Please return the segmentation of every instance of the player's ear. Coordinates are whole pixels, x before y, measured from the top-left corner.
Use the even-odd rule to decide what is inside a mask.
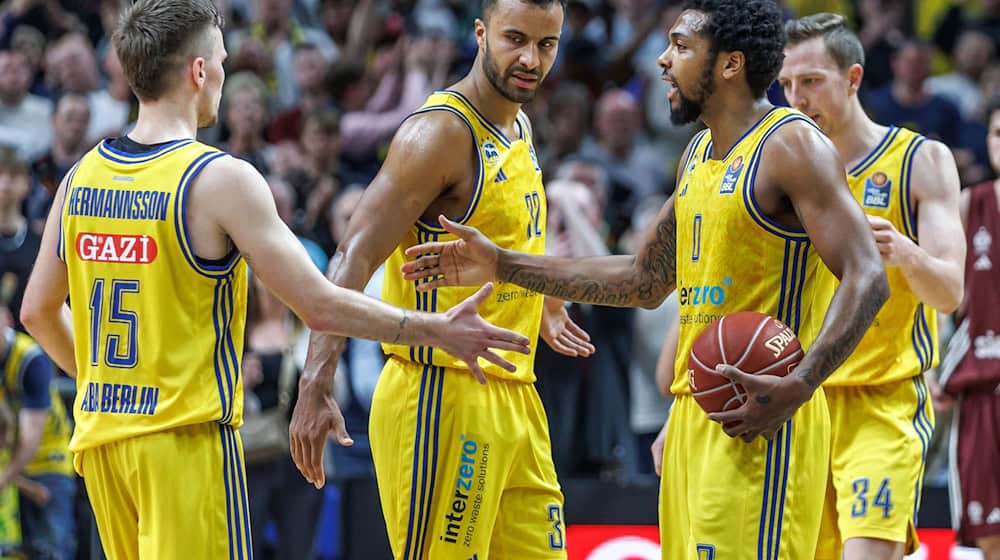
[[[484,20],[480,18],[476,18],[474,24],[474,32],[476,41],[480,50],[485,50],[486,24]]]
[[[847,71],[847,77],[849,84],[849,95],[856,95],[860,88],[864,73],[864,68],[859,64],[852,64]]]
[[[743,51],[721,52],[718,60],[721,65],[722,77],[727,80],[735,78],[740,72],[744,70],[746,60]]]
[[[195,57],[189,69],[191,78],[199,89],[203,87],[206,79],[206,60],[202,57]]]

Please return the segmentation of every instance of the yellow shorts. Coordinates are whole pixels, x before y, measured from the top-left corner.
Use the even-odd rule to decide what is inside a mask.
[[[719,424],[711,421],[690,395],[678,395],[672,406],[665,439],[659,510],[663,560],[801,560],[813,558],[818,535],[828,469],[830,428],[828,413],[822,390],[818,390],[811,400],[802,406],[771,442],[760,438],[749,444],[727,436]]]
[[[852,538],[873,538],[906,543],[907,553],[912,553],[917,547],[916,521],[927,449],[934,427],[934,413],[924,377],[920,376],[876,386],[834,386],[825,388],[831,417],[832,431],[831,470],[817,559],[841,559],[843,542]]]
[[[252,559],[250,525],[242,445],[237,429],[213,423],[204,423],[117,441],[74,454],[76,469],[83,477],[94,512],[101,540],[107,557],[114,560],[155,559]]]
[[[19,491],[15,484],[11,483],[0,489],[0,560],[8,558],[15,558],[15,556],[7,556],[18,549],[22,543],[22,537],[19,513]],[[0,455],[0,465],[5,466],[9,463],[10,455],[7,450],[1,450]]]
[[[486,386],[480,386],[468,371],[415,364],[395,357],[387,362],[376,387],[370,417],[370,440],[384,516],[394,557],[401,560],[565,559],[565,527],[562,512],[563,499],[553,465],[546,417],[534,385],[491,378]]]

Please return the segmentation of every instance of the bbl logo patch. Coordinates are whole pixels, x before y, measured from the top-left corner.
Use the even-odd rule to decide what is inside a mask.
[[[487,165],[492,166],[496,165],[499,160],[499,152],[495,144],[490,140],[486,140],[482,146],[483,158]]]
[[[889,207],[889,203],[892,183],[884,172],[878,171],[868,178],[865,183],[863,205],[866,207],[880,208],[885,209]]]
[[[731,194],[735,192],[736,184],[743,168],[743,155],[738,155],[727,170],[722,180],[721,187],[719,193],[722,194]]]

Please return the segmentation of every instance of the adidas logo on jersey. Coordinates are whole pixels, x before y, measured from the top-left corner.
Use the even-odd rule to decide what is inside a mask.
[[[505,174],[502,168],[500,168],[497,173],[494,180],[495,183],[505,182],[508,178]]]

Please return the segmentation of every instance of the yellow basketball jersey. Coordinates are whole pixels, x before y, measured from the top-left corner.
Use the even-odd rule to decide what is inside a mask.
[[[899,267],[886,267],[891,295],[850,357],[825,383],[829,385],[874,385],[910,378],[936,365],[938,361],[937,313],[934,308],[924,305],[910,288]],[[926,138],[907,129],[890,126],[884,138],[869,155],[848,172],[848,181],[852,192],[866,214],[880,217],[890,221],[899,232],[917,242],[916,214],[910,191],[910,176],[915,152]],[[835,286],[837,280],[828,271],[824,273]]]
[[[707,325],[724,315],[740,311],[758,311],[777,317],[797,333],[803,348],[807,348],[818,333],[825,311],[814,282],[823,265],[804,230],[793,230],[777,224],[760,211],[753,195],[754,183],[765,140],[781,126],[797,122],[796,126],[816,126],[798,111],[775,107],[740,138],[727,154],[713,154],[710,130],[703,131],[693,140],[675,197],[677,228],[677,247],[676,260],[680,329],[675,371],[686,372],[689,353],[696,338]],[[687,375],[676,375],[670,390],[676,394],[690,394]]]
[[[25,474],[33,476],[44,474],[73,474],[73,465],[72,458],[68,451],[71,430],[67,413],[54,383],[50,383],[49,390],[51,402],[39,447],[33,459],[24,468]],[[4,371],[2,391],[4,399],[11,404],[11,408],[16,414],[21,408],[21,390],[23,375],[26,367],[33,358],[45,354],[32,338],[22,333],[18,333],[10,329],[8,337],[9,350]]]
[[[59,256],[65,260],[68,270],[78,376],[74,415],[77,422],[70,448],[77,451],[134,436],[209,421],[238,426],[242,423],[243,392],[240,371],[246,316],[247,271],[238,251],[215,263],[202,260],[193,254],[186,219],[186,198],[192,181],[210,161],[228,154],[191,140],[178,140],[141,154],[124,153],[105,141],[84,156],[69,177],[61,221]]]
[[[523,113],[516,118],[521,137],[509,139],[480,113],[464,95],[448,90],[433,93],[415,114],[444,110],[461,119],[468,127],[475,143],[477,158],[478,178],[471,201],[465,213],[456,221],[475,227],[501,247],[531,254],[543,254],[545,249],[546,203],[540,170],[531,140],[530,128]],[[404,253],[406,248],[424,242],[456,239],[438,225],[420,219],[408,232],[387,262],[382,299],[399,307],[434,312],[446,311],[475,292],[477,288],[442,288],[426,293],[418,293],[414,282],[404,281],[396,271],[408,260]],[[478,310],[487,322],[522,333],[534,342],[539,332],[543,301],[541,294],[507,283],[497,283],[490,299]],[[449,368],[468,369],[465,364],[437,348],[385,344],[384,350],[405,360]],[[512,374],[497,366],[480,361],[485,372],[497,377],[533,383],[534,343],[530,355],[497,351],[518,368]]]

